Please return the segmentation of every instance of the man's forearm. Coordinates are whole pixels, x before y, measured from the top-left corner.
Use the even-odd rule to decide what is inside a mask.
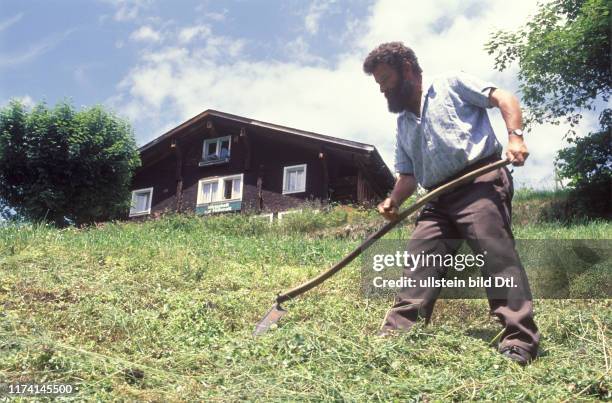
[[[522,129],[522,115],[519,103],[517,99],[513,97],[513,98],[504,102],[500,104],[500,110],[503,118],[505,122],[506,126],[509,131],[517,129]]]
[[[416,189],[417,185],[415,177],[412,175],[399,175],[390,196],[394,203],[398,208],[402,203],[413,194]]]
[[[493,105],[499,108],[503,119],[508,130],[522,129],[522,112],[518,98],[512,94],[506,91],[497,88],[491,95],[491,101]]]
[[[520,105],[518,99],[512,94],[506,91],[495,89],[490,94],[490,99],[492,104],[499,108],[508,130],[508,148],[506,154],[509,159],[517,166],[522,166],[529,155],[529,153],[523,139],[523,136],[512,133],[515,130],[522,129],[522,115]]]

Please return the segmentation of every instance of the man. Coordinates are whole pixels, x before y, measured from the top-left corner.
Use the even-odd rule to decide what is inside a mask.
[[[381,44],[366,57],[363,68],[366,73],[373,76],[387,100],[390,112],[398,113],[395,162],[395,169],[399,176],[389,197],[379,204],[378,210],[388,220],[396,220],[399,207],[415,190],[418,183],[429,190],[475,169],[500,159],[502,147],[497,140],[484,108],[499,107],[508,130],[508,144],[506,156],[516,166],[522,166],[529,154],[523,139],[521,110],[517,98],[510,93],[463,73],[450,74],[434,80],[431,86],[423,88],[421,68],[413,51],[400,42]],[[419,214],[408,248],[409,254],[454,255],[464,238],[475,253],[487,255],[483,270],[484,277],[512,277],[516,288],[486,288],[492,314],[499,318],[505,328],[500,339],[499,350],[506,357],[522,365],[529,363],[536,355],[540,335],[533,318],[532,299],[524,269],[516,252],[510,221],[513,187],[511,174],[505,167],[479,177],[472,182],[461,186],[426,205]],[[407,287],[401,290],[383,322],[380,334],[385,335],[396,329],[408,330],[420,317],[429,322],[440,288]],[[405,269],[405,276],[419,279],[428,277],[443,278],[446,273],[444,268],[419,266]]]

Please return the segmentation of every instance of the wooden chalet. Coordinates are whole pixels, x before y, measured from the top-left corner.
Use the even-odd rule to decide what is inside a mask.
[[[128,217],[141,217],[168,211],[194,211],[201,214],[235,211],[265,214],[271,221],[274,214],[280,217],[287,212],[294,211],[306,201],[353,203],[369,203],[382,200],[393,187],[394,178],[374,146],[255,120],[212,110],[207,110],[139,148],[142,164],[132,179],[132,207]]]

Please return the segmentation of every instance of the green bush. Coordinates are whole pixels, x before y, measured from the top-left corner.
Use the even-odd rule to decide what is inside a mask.
[[[52,222],[61,227],[72,221],[77,225],[121,217],[129,210],[131,200],[129,187],[133,172],[140,163],[132,129],[128,123],[98,105],[78,112],[68,102],[61,102],[51,109],[41,102],[29,112],[19,101],[12,101],[0,111],[0,200],[15,210],[17,214],[30,220]]]

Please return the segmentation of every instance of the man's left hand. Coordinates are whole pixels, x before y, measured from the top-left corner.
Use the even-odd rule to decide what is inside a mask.
[[[508,147],[506,153],[506,157],[511,161],[514,166],[522,166],[525,162],[529,155],[526,145],[521,137],[511,135],[509,140]]]

